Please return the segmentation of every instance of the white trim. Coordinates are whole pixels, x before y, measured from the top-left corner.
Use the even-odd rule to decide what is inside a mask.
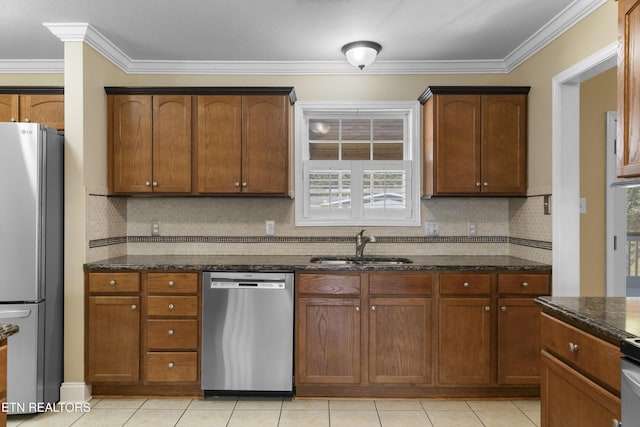
[[[606,291],[606,296],[626,296],[627,292],[626,287],[626,270],[627,258],[626,223],[627,215],[626,210],[627,188],[611,186],[617,179],[617,160],[615,152],[615,144],[617,132],[617,112],[610,111],[606,113],[606,184]],[[614,237],[617,241],[614,249]]]
[[[9,74],[13,73],[17,74],[22,73],[64,73],[64,61],[55,59],[56,60],[4,60],[0,59],[0,73],[4,73]]]
[[[580,219],[579,212],[580,179],[579,161],[580,143],[579,138],[580,118],[579,87],[580,83],[615,66],[617,62],[617,41],[606,47],[554,77],[552,82],[552,165],[553,215],[553,263],[552,270],[553,296],[580,296]]]
[[[63,382],[60,388],[60,402],[87,402],[91,400],[91,386],[86,384],[83,382]]]
[[[484,60],[454,60],[432,61],[427,60],[405,61],[378,61],[361,71],[344,61],[157,61],[132,59],[95,29],[89,23],[43,23],[47,28],[62,41],[80,41],[85,42],[128,74],[223,74],[246,75],[285,75],[402,74],[502,74],[510,72],[595,10],[604,4],[608,0],[575,0],[527,40],[502,59]],[[52,63],[47,60],[35,60],[30,64],[22,60],[22,68],[17,68],[9,61],[0,61],[0,73],[23,72],[43,73],[48,72],[61,72],[62,60]]]

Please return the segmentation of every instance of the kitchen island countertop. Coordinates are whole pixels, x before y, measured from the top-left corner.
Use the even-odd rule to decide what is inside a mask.
[[[2,323],[0,323],[0,341],[1,341],[18,332],[19,328],[17,325]]]
[[[640,298],[622,297],[548,297],[537,297],[536,302],[542,306],[543,312],[568,323],[578,328],[613,344],[619,346],[621,341],[627,338],[640,337]]]
[[[394,265],[324,265],[311,263],[310,259],[315,255],[129,255],[84,264],[84,268],[88,271],[103,270],[171,270],[204,271],[218,270],[267,271],[319,270],[358,271],[368,270],[383,271],[417,271],[440,270],[468,270],[481,271],[504,270],[525,270],[542,272],[552,270],[550,265],[509,256],[402,256],[414,261],[410,264]]]

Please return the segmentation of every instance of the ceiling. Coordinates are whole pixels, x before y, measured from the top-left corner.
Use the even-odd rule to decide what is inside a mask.
[[[105,0],[8,0],[3,3],[0,23],[0,72],[61,71],[63,66],[63,31],[54,24],[69,23],[81,24],[71,31],[81,31],[87,42],[128,72],[167,72],[328,73],[361,72],[346,63],[341,47],[346,43],[359,40],[370,40],[382,44],[382,50],[375,63],[363,72],[427,73],[440,71],[479,72],[508,72],[607,0],[244,0]]]

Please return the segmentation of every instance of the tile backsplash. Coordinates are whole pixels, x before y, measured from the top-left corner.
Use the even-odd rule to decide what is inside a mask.
[[[286,198],[176,197],[110,197],[87,195],[87,258],[89,262],[120,255],[192,254],[205,255],[232,254],[279,254],[284,255],[353,254],[356,235],[361,227],[296,227],[294,220],[294,201]],[[426,237],[423,227],[367,227],[366,233],[377,237],[378,241],[366,247],[367,254],[392,255],[512,255],[551,264],[551,217],[542,215],[542,197],[526,198],[436,198],[422,200],[422,221],[438,221],[440,225],[439,237]],[[275,236],[265,236],[265,220],[275,220]],[[477,223],[477,237],[467,237],[467,222]],[[160,222],[160,236],[152,236],[151,228],[154,222]]]

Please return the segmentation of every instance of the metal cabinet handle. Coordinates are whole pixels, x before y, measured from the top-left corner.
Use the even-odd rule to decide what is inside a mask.
[[[524,288],[525,288],[529,286],[528,282],[524,282],[520,285]]]
[[[171,287],[173,287],[175,283],[173,282],[175,281],[171,280],[168,282],[168,286]]]
[[[168,331],[168,335],[171,336],[175,335],[174,334],[174,330],[173,329],[169,329]]]
[[[30,122],[30,119],[29,118],[25,118],[25,120],[24,121],[28,123]]]
[[[16,120],[13,116],[10,120],[12,122],[16,122]]]
[[[240,183],[238,182],[234,182],[234,186],[236,187],[240,187]]]
[[[115,286],[116,284],[116,280],[110,280],[109,285],[111,286]]]
[[[355,306],[355,310],[356,312],[360,312],[360,307],[359,306]]]
[[[614,419],[612,419],[612,427],[620,427],[622,426],[619,421],[620,420]]]
[[[174,367],[174,362],[169,362],[168,364],[168,368],[170,368],[170,369]]]
[[[247,187],[247,183],[246,182],[242,182],[242,187]]]
[[[571,342],[568,344],[568,348],[570,352],[574,352],[574,353],[578,351],[579,350],[579,346],[578,345]]]
[[[371,306],[371,311],[376,311],[376,306],[374,305]]]
[[[488,185],[488,182],[484,182],[483,185],[486,187],[488,187],[489,183]]]
[[[481,185],[481,183],[479,182],[477,182],[475,183],[476,187],[480,187]]]
[[[168,309],[170,310],[174,310],[174,304],[170,304],[172,303],[168,304]]]
[[[137,309],[137,305],[136,304],[132,304],[130,308],[131,308],[132,311],[135,311]]]
[[[152,185],[155,187],[159,186],[158,185],[158,182],[157,181],[153,181]]]
[[[151,185],[151,182],[149,181],[145,181],[145,186],[147,186],[147,187]]]
[[[465,282],[464,281],[463,286],[466,288],[470,287],[470,283],[469,282]]]
[[[506,312],[507,311],[507,307],[506,306],[502,306],[501,309],[502,312]]]
[[[486,312],[489,312],[491,310],[490,306],[485,306],[484,308]]]

